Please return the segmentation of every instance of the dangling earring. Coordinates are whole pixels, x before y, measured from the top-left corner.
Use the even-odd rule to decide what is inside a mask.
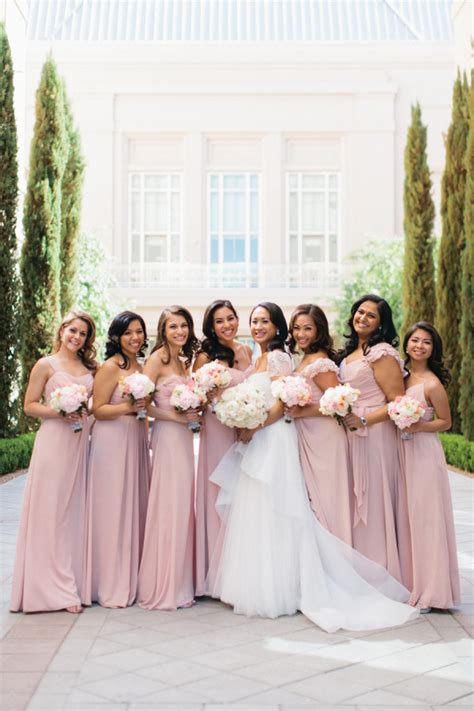
[[[212,337],[216,337],[216,334],[214,330],[212,330],[211,333]]]
[[[278,337],[280,335],[280,331],[281,330],[277,329],[276,334]]]

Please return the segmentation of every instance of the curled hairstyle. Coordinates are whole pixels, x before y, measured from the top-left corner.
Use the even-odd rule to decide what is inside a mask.
[[[277,304],[270,302],[261,302],[253,308],[250,314],[249,323],[251,324],[252,317],[255,310],[260,307],[266,309],[269,314],[271,323],[276,327],[277,331],[276,335],[269,343],[267,347],[268,352],[279,349],[285,351],[285,344],[288,334],[288,328],[285,317],[281,308]]]
[[[338,364],[358,348],[359,340],[353,324],[354,317],[361,304],[367,301],[375,302],[380,318],[380,325],[363,345],[363,349],[364,355],[373,346],[379,343],[387,343],[397,348],[399,344],[399,338],[393,320],[391,308],[387,301],[378,295],[370,294],[366,294],[360,298],[352,305],[350,316],[346,324],[349,330],[349,334],[344,334],[346,341],[344,348],[337,353],[336,361]]]
[[[332,338],[329,331],[329,326],[327,318],[324,312],[319,306],[312,304],[303,304],[296,307],[290,318],[288,345],[291,353],[295,352],[297,345],[296,341],[293,336],[293,330],[295,326],[296,319],[301,315],[307,315],[312,318],[316,329],[316,339],[309,347],[309,352],[314,353],[321,351],[325,352],[330,359],[334,361],[336,356]]]
[[[108,334],[108,338],[105,347],[105,360],[106,360],[117,354],[122,358],[122,362],[118,365],[122,369],[126,369],[130,366],[130,361],[127,355],[123,352],[120,341],[123,335],[129,327],[130,323],[135,320],[139,321],[144,333],[144,342],[140,350],[137,355],[139,357],[144,357],[147,346],[147,335],[146,326],[143,318],[139,314],[129,311],[125,311],[120,313],[114,318],[109,327]]]
[[[81,361],[86,368],[94,373],[97,368],[96,355],[96,349],[94,344],[96,336],[96,327],[93,318],[86,312],[78,310],[72,310],[64,317],[56,333],[53,346],[55,354],[59,351],[61,344],[62,332],[70,323],[76,319],[80,320],[87,324],[87,334],[85,342],[82,348],[78,351],[78,355]]]
[[[205,337],[201,342],[200,351],[205,353],[211,360],[218,360],[226,362],[229,367],[233,367],[235,355],[233,349],[220,343],[214,330],[214,320],[215,312],[222,308],[227,308],[238,318],[237,312],[232,304],[229,300],[214,300],[207,308],[203,317],[202,330]]]
[[[410,358],[407,352],[408,341],[416,330],[420,329],[426,332],[430,335],[432,342],[432,352],[427,363],[428,367],[438,378],[444,386],[447,386],[451,380],[451,376],[443,361],[443,351],[442,340],[438,332],[433,325],[427,322],[421,321],[411,326],[407,331],[403,340],[403,351],[405,355],[405,367],[410,372]]]
[[[165,333],[166,329],[166,324],[169,318],[174,315],[183,317],[188,325],[189,333],[186,342],[182,348],[182,352],[186,359],[185,363],[186,367],[189,367],[196,352],[199,346],[199,341],[196,337],[194,331],[194,323],[190,312],[184,307],[177,305],[173,305],[164,309],[161,314],[158,321],[156,343],[152,351],[153,352],[163,347],[167,354],[167,360],[162,361],[167,365],[170,361],[171,355]]]

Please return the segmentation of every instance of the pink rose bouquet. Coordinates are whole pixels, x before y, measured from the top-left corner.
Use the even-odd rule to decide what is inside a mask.
[[[350,384],[342,384],[335,387],[328,388],[321,397],[319,406],[320,412],[324,415],[336,418],[339,424],[342,424],[343,418],[352,412],[352,407],[357,400],[360,394],[359,390],[350,386]]]
[[[155,385],[148,376],[142,373],[136,372],[119,380],[119,388],[122,398],[127,398],[134,403],[138,400],[145,399],[150,396],[155,392]],[[146,409],[142,409],[137,412],[137,420],[143,420],[146,418]]]
[[[388,413],[390,418],[399,429],[403,430],[418,422],[425,413],[425,410],[419,401],[409,396],[405,395],[396,397],[395,400],[388,404]],[[413,433],[401,432],[401,438],[407,440],[413,438]]]
[[[87,389],[84,385],[72,384],[60,387],[54,390],[51,395],[50,404],[51,408],[63,416],[74,413],[81,414],[87,409],[87,404],[89,397]],[[70,425],[74,432],[78,432],[82,430],[82,424],[79,422],[74,422]]]
[[[187,382],[177,384],[174,388],[170,400],[170,404],[179,412],[185,412],[190,409],[198,409],[202,407],[206,401],[206,393],[203,388],[199,386],[192,377]],[[196,421],[188,422],[188,427],[195,433],[200,432],[200,424]]]
[[[298,406],[302,407],[310,403],[312,398],[311,389],[306,379],[301,376],[287,376],[272,382],[271,389],[273,396],[289,407]],[[294,419],[285,413],[285,421],[289,423]]]
[[[207,395],[218,388],[225,388],[230,384],[232,377],[229,371],[229,369],[217,361],[212,361],[199,368],[194,375],[195,382],[204,390]],[[215,412],[216,399],[212,399],[212,411]]]

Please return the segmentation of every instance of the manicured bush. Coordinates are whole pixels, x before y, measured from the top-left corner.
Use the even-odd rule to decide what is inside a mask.
[[[461,435],[449,433],[440,433],[440,438],[446,458],[447,462],[453,466],[468,472],[474,472],[474,442],[468,441]]]
[[[0,440],[0,475],[6,474],[24,468],[28,468],[33,448],[36,433],[28,433],[9,439]]]

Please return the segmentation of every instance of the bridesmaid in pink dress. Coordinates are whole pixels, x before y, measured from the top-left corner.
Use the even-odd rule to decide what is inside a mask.
[[[430,612],[431,608],[448,609],[460,603],[460,585],[451,497],[445,458],[437,433],[449,429],[451,425],[449,403],[445,387],[451,377],[443,364],[442,341],[436,329],[430,323],[420,322],[409,328],[404,338],[403,349],[406,355],[405,364],[410,374],[406,382],[406,394],[421,402],[425,410],[425,414],[420,421],[403,432],[413,433],[411,439],[399,438],[402,466],[407,489],[409,518],[411,535],[412,579],[406,582],[412,591],[410,603],[421,608],[421,612]]]
[[[204,424],[200,436],[199,454],[196,483],[196,499],[195,503],[196,519],[195,560],[195,596],[209,595],[214,585],[213,574],[209,567],[222,538],[221,532],[222,522],[215,509],[215,504],[219,488],[208,479],[226,452],[236,439],[234,430],[221,424],[213,413],[211,407],[207,407],[204,416]],[[216,300],[208,306],[204,315],[202,330],[205,337],[201,345],[201,349],[194,363],[193,370],[197,370],[207,363],[216,360],[228,367],[232,377],[229,387],[237,385],[247,377],[252,369],[250,348],[236,341],[239,323],[238,314],[229,300]],[[207,586],[206,579],[209,574]]]
[[[137,358],[143,357],[147,337],[145,324],[141,316],[128,310],[116,316],[109,327],[105,361],[98,372],[95,383],[93,409],[96,420],[92,432],[89,471],[86,565],[83,604],[90,605],[93,601],[110,608],[122,608],[133,604],[136,597],[138,572],[143,539],[150,474],[150,468],[146,421],[137,419],[137,412],[147,407],[145,401],[138,400],[133,404],[127,399],[122,399],[119,386],[120,381],[135,372],[142,372]]]
[[[403,364],[395,347],[398,341],[390,307],[384,299],[375,295],[365,295],[352,306],[349,322],[350,335],[342,352],[338,355],[341,379],[362,392],[351,413],[345,417],[346,426],[354,430],[348,432],[349,451],[354,483],[355,506],[354,511],[353,547],[364,555],[385,567],[392,576],[401,581],[402,577],[399,547],[402,554],[409,545],[409,532],[407,511],[401,492],[396,430],[387,413],[387,402],[404,393],[403,374]]]
[[[293,354],[297,347],[304,355],[294,373],[307,379],[312,391],[312,403],[303,407],[296,406],[288,409],[288,414],[295,418],[298,436],[300,459],[312,508],[321,524],[328,530],[352,546],[351,487],[347,437],[344,427],[339,425],[333,418],[323,416],[319,409],[319,401],[326,389],[339,385],[338,374],[339,370],[334,361],[335,353],[327,319],[321,308],[311,304],[304,304],[297,307],[291,317],[289,328],[290,339],[289,348]]]
[[[51,395],[56,388],[75,383],[86,386],[90,397],[96,368],[94,343],[95,337],[95,324],[87,313],[76,311],[66,315],[58,331],[53,354],[40,359],[32,369],[24,403],[25,414],[43,420],[37,435],[30,464],[19,529],[11,599],[10,611],[39,612],[65,609],[73,613],[81,612],[81,586],[83,570],[86,487],[86,463],[89,434],[89,425],[86,415],[73,414],[63,417],[49,406]],[[82,431],[73,431],[72,424],[81,422]]]
[[[193,605],[194,597],[194,477],[193,434],[187,424],[199,419],[199,413],[193,410],[178,414],[170,404],[170,398],[175,386],[186,381],[190,375],[190,365],[198,344],[191,315],[184,307],[172,306],[163,311],[159,319],[156,345],[145,366],[145,372],[158,387],[154,402],[148,409],[150,415],[155,418],[152,437],[152,474],[143,553],[139,574],[138,597],[139,606],[148,609],[172,610]]]

